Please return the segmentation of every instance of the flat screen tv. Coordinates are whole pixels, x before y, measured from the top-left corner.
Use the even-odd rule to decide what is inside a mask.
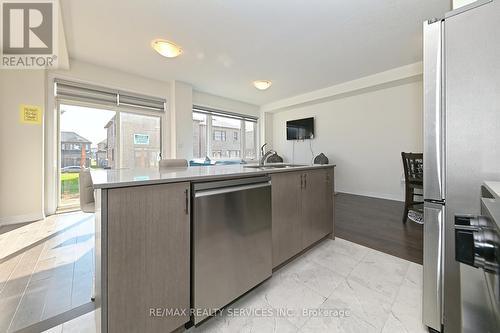
[[[297,140],[312,139],[314,136],[314,119],[312,116],[311,118],[307,118],[295,120],[287,121],[286,125],[287,129],[287,140]]]

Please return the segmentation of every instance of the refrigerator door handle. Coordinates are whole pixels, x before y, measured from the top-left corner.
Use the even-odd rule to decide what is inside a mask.
[[[423,259],[424,263],[423,268],[423,307],[422,311],[424,324],[432,328],[437,331],[441,331],[442,317],[442,309],[443,291],[442,284],[444,253],[443,254],[444,244],[444,224],[445,206],[443,205],[425,202],[424,207],[424,228],[423,232],[424,240]]]
[[[424,88],[424,117],[423,121],[424,133],[424,199],[440,201],[444,199],[444,139],[443,84],[443,20],[439,20],[430,22],[424,22],[424,72],[423,76]]]

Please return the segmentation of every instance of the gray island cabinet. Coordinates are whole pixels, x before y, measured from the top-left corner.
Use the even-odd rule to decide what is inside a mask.
[[[328,235],[333,239],[334,215],[334,168],[316,170],[296,171],[272,174],[272,228],[273,250],[273,267],[277,267]]]
[[[92,172],[96,203],[96,278],[95,283],[96,317],[96,331],[101,332],[161,332],[184,331],[184,325],[190,321],[192,265],[191,260],[191,214],[191,190],[193,183],[269,175],[271,179],[272,227],[272,260],[275,269],[325,237],[333,237],[334,213],[334,165],[322,166],[303,166],[284,168],[249,168],[242,166],[229,166],[174,168],[162,171],[150,169],[134,169],[100,170]]]

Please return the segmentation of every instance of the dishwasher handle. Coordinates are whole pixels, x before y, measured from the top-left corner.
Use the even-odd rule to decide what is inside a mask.
[[[267,182],[236,186],[225,187],[213,189],[199,190],[194,193],[195,198],[203,197],[212,195],[216,195],[228,193],[241,191],[255,189],[259,188],[270,187],[272,182],[268,181]]]

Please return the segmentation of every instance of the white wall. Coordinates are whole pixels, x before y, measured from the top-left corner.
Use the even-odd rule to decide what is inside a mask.
[[[1,70],[0,75],[0,224],[38,220],[43,217],[43,125],[31,124],[20,124],[19,108],[20,104],[36,105],[45,108],[45,72],[40,70]]]
[[[170,125],[171,143],[172,147],[170,156],[173,158],[178,158],[191,159],[193,152],[193,123],[192,119],[193,93],[192,86],[182,82],[174,81],[171,86],[170,113],[171,118]]]
[[[267,150],[271,148],[273,145],[273,114],[268,112],[261,112],[260,119],[259,117],[260,127],[260,143],[262,144],[267,143],[268,146],[266,148]]]
[[[453,9],[456,9],[469,4],[474,2],[478,0],[452,0],[453,4]]]
[[[313,157],[310,150],[310,143],[315,156],[322,151],[336,166],[336,191],[403,201],[404,188],[402,181],[403,172],[400,152],[422,152],[422,102],[423,98],[421,76],[410,80],[402,80],[352,94],[342,95],[335,99],[295,107],[273,114],[273,148],[289,162],[300,163],[311,163]],[[297,142],[286,140],[286,121],[305,117],[315,117],[315,139]]]

